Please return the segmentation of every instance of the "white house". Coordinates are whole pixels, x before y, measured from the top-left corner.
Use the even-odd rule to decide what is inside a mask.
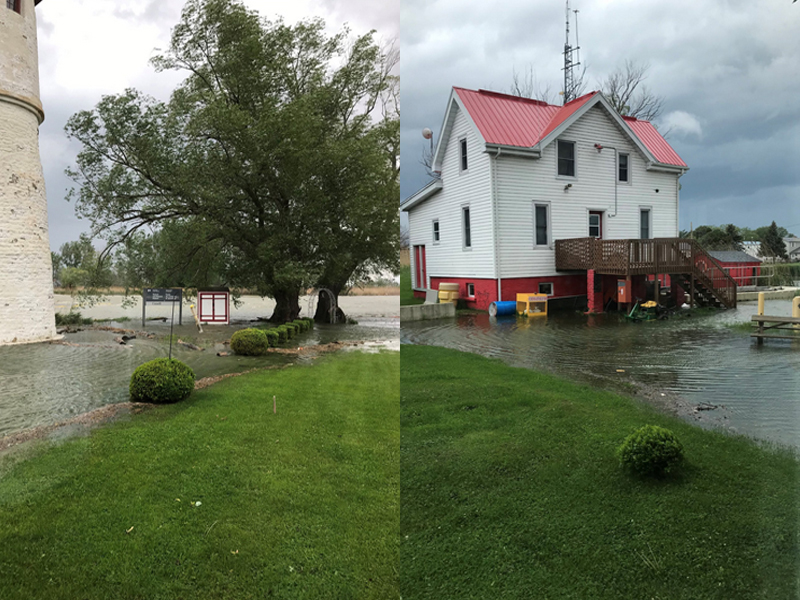
[[[680,178],[689,168],[649,122],[620,116],[600,92],[589,93],[563,106],[489,91],[452,88],[432,166],[438,177],[403,202],[401,207],[409,216],[412,282],[416,294],[422,295],[425,289],[437,289],[440,282],[457,282],[468,306],[485,310],[495,300],[514,300],[517,293],[546,293],[555,299],[589,295],[590,309],[600,311],[607,300],[617,294],[617,278],[623,277],[628,294],[640,295],[644,284],[632,276],[677,273],[692,260],[691,242],[659,250],[664,255],[659,263],[652,241],[657,237],[677,243]],[[587,253],[609,259],[621,254],[616,268],[575,259]],[[650,246],[596,244],[595,240],[650,240]],[[631,270],[631,261],[651,261],[650,270]]]

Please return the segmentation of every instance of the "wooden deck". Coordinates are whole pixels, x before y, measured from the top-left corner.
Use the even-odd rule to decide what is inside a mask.
[[[762,345],[765,339],[781,339],[800,340],[800,318],[775,316],[757,315],[753,315],[750,320],[757,328],[756,332],[752,333],[750,337],[757,338],[757,345]],[[788,331],[797,332],[793,335],[770,335],[764,333],[771,330],[782,331]]]
[[[694,298],[698,298],[703,303],[719,303],[730,308],[736,307],[736,283],[717,261],[705,252],[696,240],[681,238],[633,239],[612,240],[588,238],[556,240],[556,269],[568,271],[593,269],[598,274],[616,275],[620,277],[666,274],[678,279],[678,283]]]

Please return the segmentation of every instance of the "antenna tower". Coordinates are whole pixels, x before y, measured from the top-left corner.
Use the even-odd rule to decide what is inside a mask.
[[[566,104],[577,97],[577,85],[575,81],[574,69],[580,65],[578,38],[577,14],[578,10],[574,10],[575,17],[576,42],[574,48],[570,43],[570,13],[569,0],[566,0],[566,36],[563,55],[564,55],[564,79],[563,104]]]

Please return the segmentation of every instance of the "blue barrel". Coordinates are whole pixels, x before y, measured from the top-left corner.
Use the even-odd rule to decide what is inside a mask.
[[[514,315],[516,312],[516,301],[502,301],[498,302],[492,302],[489,306],[489,316],[494,316]]]

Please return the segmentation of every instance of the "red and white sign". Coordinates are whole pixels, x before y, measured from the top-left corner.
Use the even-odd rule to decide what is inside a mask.
[[[230,292],[198,292],[198,318],[201,323],[218,324],[229,324],[230,316]]]

